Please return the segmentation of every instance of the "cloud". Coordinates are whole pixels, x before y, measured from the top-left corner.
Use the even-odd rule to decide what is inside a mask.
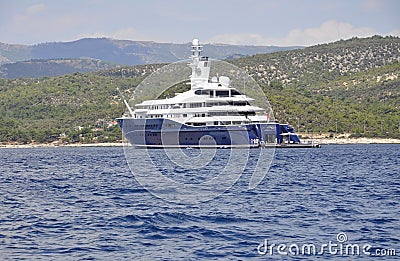
[[[311,28],[303,30],[298,30],[298,29],[290,31],[288,35],[282,40],[284,45],[294,44],[305,45],[310,45],[330,42],[341,39],[347,39],[356,36],[360,37],[364,37],[371,36],[378,33],[372,28],[366,27],[354,27],[352,24],[343,22],[338,22],[334,20],[330,20],[323,23],[317,28]]]
[[[41,12],[45,10],[45,5],[43,4],[34,4],[36,5],[32,5],[25,9],[23,13],[15,16],[14,18],[14,22],[19,25],[22,25],[39,16]]]
[[[73,38],[77,40],[79,39],[86,38],[111,38],[111,37],[104,33],[99,32],[95,32],[93,33],[81,33],[74,37]]]
[[[362,6],[363,10],[368,11],[375,11],[379,9],[383,6],[383,4],[381,0],[368,0],[364,2]]]
[[[215,36],[205,41],[206,42],[213,43],[239,45],[265,45],[265,43],[269,40],[258,34],[252,33],[246,33],[244,34],[223,34]]]
[[[111,37],[115,39],[120,39],[137,40],[143,40],[148,39],[148,38],[137,30],[133,28],[122,28],[124,29],[120,29],[113,33],[112,33]]]
[[[150,38],[140,32],[134,28],[130,27],[131,28],[126,28],[118,29],[117,31],[109,33],[102,32],[88,33],[83,33],[79,34],[76,38],[78,39],[83,38],[100,38],[104,37],[109,38],[121,40],[129,40],[142,41],[140,40],[146,41]]]
[[[326,43],[342,39],[346,39],[357,36],[358,37],[366,37],[378,34],[373,28],[365,27],[356,27],[349,23],[343,22],[339,22],[335,20],[327,20],[318,27],[314,28],[308,28],[303,30],[299,29],[292,29],[286,36],[278,38],[273,38],[265,37],[259,34],[227,34],[214,36],[207,41],[209,42],[216,43],[239,44],[262,45],[267,45],[290,46],[297,45],[308,46],[317,44]]]
[[[396,29],[394,30],[393,30],[389,32],[386,34],[384,35],[389,36],[395,36],[400,37],[400,29]]]
[[[26,14],[29,15],[33,15],[38,13],[44,10],[45,9],[45,5],[43,4],[34,4],[36,5],[29,6],[26,10]]]

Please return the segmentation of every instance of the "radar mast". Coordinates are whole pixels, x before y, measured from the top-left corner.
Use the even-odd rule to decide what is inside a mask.
[[[190,77],[191,83],[191,89],[201,89],[205,87],[205,85],[207,85],[209,77],[210,69],[210,62],[208,58],[208,57],[201,56],[202,47],[204,47],[199,44],[199,39],[193,39],[192,44],[192,55],[191,57],[192,61],[190,65],[192,69],[192,73]]]

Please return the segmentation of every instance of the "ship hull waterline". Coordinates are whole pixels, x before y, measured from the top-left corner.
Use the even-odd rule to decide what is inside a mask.
[[[131,146],[138,148],[160,149],[163,148],[229,148],[308,148],[320,147],[316,144],[312,143],[300,143],[297,134],[289,132],[285,126],[275,122],[263,123],[252,123],[240,125],[216,126],[192,126],[179,123],[169,119],[146,119],[126,118],[117,118],[118,123],[122,130],[124,138],[126,138]]]

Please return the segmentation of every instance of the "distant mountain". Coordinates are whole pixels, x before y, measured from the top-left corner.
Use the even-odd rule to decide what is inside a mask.
[[[91,66],[88,68],[84,67],[76,68],[70,64],[58,62],[54,63],[54,60],[67,59],[71,59],[75,60],[85,58],[93,59],[123,65],[138,65],[160,63],[169,63],[188,58],[190,54],[190,43],[183,44],[163,43],[144,41],[117,40],[105,38],[87,38],[69,42],[64,42],[44,43],[31,46],[6,44],[0,43],[0,64],[1,78],[33,77],[60,75],[75,72],[82,72],[93,71],[95,68]],[[251,46],[212,44],[207,44],[203,47],[207,50],[207,55],[216,59],[224,59],[233,58],[262,53],[268,53],[287,50],[297,49],[302,47]],[[57,75],[53,73],[47,74],[45,67],[50,69],[51,72],[57,71]],[[23,73],[26,68],[30,69],[28,74]],[[56,69],[52,69],[50,65],[54,65]],[[14,64],[5,66],[3,64]]]
[[[32,59],[32,55],[31,54],[32,50],[32,46],[16,44],[8,44],[0,43],[0,64],[9,63],[20,61],[22,61]]]

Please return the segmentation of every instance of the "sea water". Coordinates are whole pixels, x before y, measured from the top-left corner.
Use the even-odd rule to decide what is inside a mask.
[[[278,149],[265,177],[255,188],[249,189],[251,173],[249,164],[235,183],[220,195],[207,201],[193,204],[181,204],[166,200],[150,191],[139,183],[129,169],[123,147],[60,148],[0,149],[0,260],[209,260],[278,260],[282,259],[301,260],[331,260],[352,258],[362,260],[379,256],[378,260],[393,260],[400,255],[400,145],[372,145],[328,145],[318,149]],[[189,172],[176,170],[176,175],[193,176],[196,181],[209,174],[200,170]],[[219,150],[215,160],[225,159],[230,150]],[[259,149],[253,149],[250,154],[258,155]],[[173,190],[163,192],[173,194]]]

